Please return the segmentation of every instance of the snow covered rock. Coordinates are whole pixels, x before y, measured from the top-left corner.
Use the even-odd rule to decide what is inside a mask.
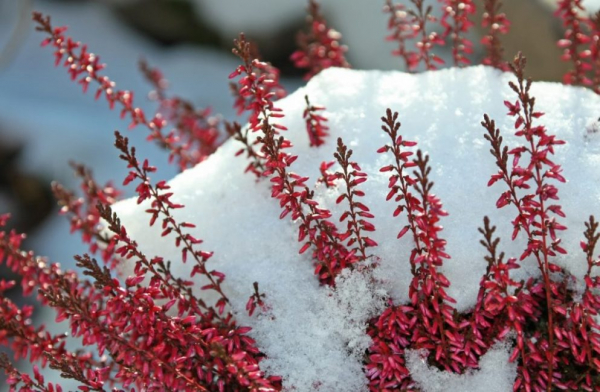
[[[396,241],[396,235],[405,222],[392,216],[395,205],[386,202],[388,175],[378,171],[390,158],[375,151],[387,142],[380,120],[387,108],[400,112],[401,132],[407,139],[418,141],[420,148],[430,155],[434,193],[440,197],[449,216],[442,219],[446,250],[451,256],[442,269],[452,283],[449,294],[457,300],[458,311],[468,311],[475,303],[479,282],[486,267],[484,249],[479,243],[483,216],[488,215],[502,239],[500,247],[509,256],[520,256],[526,244],[523,238],[510,242],[512,211],[496,210],[496,200],[503,190],[499,184],[487,188],[488,177],[497,171],[480,123],[485,112],[496,121],[508,146],[514,145],[513,118],[507,116],[503,101],[516,99],[506,83],[514,76],[483,66],[410,75],[406,73],[328,69],[311,80],[308,85],[278,102],[286,117],[278,121],[289,129],[285,136],[295,144],[290,153],[300,156],[290,169],[317,181],[320,162],[333,160],[336,138],[342,137],[369,178],[363,187],[377,230],[371,237],[380,245],[372,250],[381,259],[375,272],[380,284],[372,285],[357,272],[344,274],[335,290],[318,285],[308,253],[300,256],[295,224],[287,218],[280,220],[280,204],[270,197],[269,183],[244,172],[246,160],[232,157],[240,147],[231,139],[206,161],[170,180],[174,201],[187,206],[175,213],[176,218],[197,224],[191,234],[204,240],[202,249],[215,252],[210,266],[226,274],[224,289],[241,324],[253,327],[251,334],[268,357],[260,368],[283,377],[285,388],[301,391],[367,391],[367,380],[362,370],[363,356],[371,341],[364,332],[367,321],[381,312],[388,296],[397,304],[407,301],[411,274],[408,259],[412,247],[410,235]],[[589,90],[541,82],[532,84],[537,109],[546,113],[539,122],[568,143],[556,149],[555,162],[562,165],[568,183],[559,185],[561,204],[567,217],[560,222],[570,229],[560,235],[568,254],[557,261],[580,279],[588,266],[579,247],[586,218],[600,208],[600,135],[597,120],[600,113],[600,99]],[[459,376],[442,374],[419,363],[418,353],[407,354],[409,367],[424,391],[438,391],[446,381],[462,390],[510,391],[516,368],[507,361],[511,340],[492,349],[481,360],[481,370]],[[160,238],[160,227],[149,228],[145,205],[137,206],[134,198],[113,206],[128,231],[145,253],[173,260],[175,271],[187,277],[192,265],[179,264],[179,254],[170,238]],[[325,106],[331,134],[324,146],[311,149],[302,116],[306,94],[312,103]],[[266,312],[249,318],[244,307],[253,290],[252,282],[258,282],[270,309]],[[316,185],[317,200],[339,217],[341,210],[335,203],[339,191]],[[525,263],[518,276],[537,275],[537,265]]]

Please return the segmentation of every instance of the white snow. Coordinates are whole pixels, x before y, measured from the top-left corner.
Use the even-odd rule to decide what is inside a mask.
[[[361,354],[370,341],[364,333],[365,322],[382,308],[382,297],[387,293],[397,303],[406,302],[410,278],[408,256],[412,246],[408,236],[396,241],[396,234],[405,223],[404,218],[393,218],[394,203],[385,202],[387,176],[378,170],[391,160],[375,151],[388,141],[379,121],[387,108],[400,112],[401,133],[430,154],[435,193],[440,196],[449,215],[443,221],[442,237],[448,240],[447,251],[452,257],[442,268],[453,284],[449,292],[458,302],[457,308],[463,312],[474,305],[479,281],[485,269],[484,252],[477,229],[487,214],[503,239],[500,246],[510,256],[519,256],[524,248],[524,240],[510,241],[511,225],[515,210],[495,208],[496,199],[504,189],[502,184],[486,187],[489,176],[497,171],[480,123],[485,112],[496,120],[509,146],[517,139],[512,134],[513,119],[507,116],[503,100],[516,100],[506,83],[513,77],[482,66],[412,75],[398,72],[360,71],[330,68],[311,80],[309,84],[277,103],[287,116],[280,122],[290,129],[285,135],[295,144],[290,153],[300,156],[291,169],[316,181],[320,162],[332,160],[335,141],[340,135],[354,151],[353,157],[370,176],[362,188],[366,193],[365,202],[376,216],[373,239],[380,244],[372,252],[381,259],[375,274],[381,283],[374,285],[354,272],[345,274],[336,291],[318,285],[308,253],[299,256],[296,227],[289,219],[279,220],[279,203],[270,198],[269,181],[256,182],[253,176],[243,173],[247,161],[232,157],[239,146],[230,140],[208,160],[172,179],[173,200],[187,205],[175,215],[199,226],[192,233],[205,241],[201,248],[215,252],[210,267],[226,273],[224,288],[241,323],[253,327],[252,335],[269,358],[262,365],[269,373],[283,375],[285,388],[303,391],[366,391]],[[569,254],[557,261],[581,278],[585,265],[578,243],[582,238],[583,222],[600,208],[600,133],[591,132],[600,113],[600,99],[589,90],[542,82],[532,85],[538,109],[547,114],[539,120],[568,144],[557,147],[555,161],[563,166],[568,183],[557,186],[567,218],[560,221],[570,228],[560,235]],[[408,357],[416,379],[429,392],[440,390],[440,385],[457,385],[457,390],[481,390],[510,391],[516,368],[507,363],[509,343],[497,346],[482,359],[481,370],[460,377],[441,374],[418,363],[418,353]],[[144,205],[138,207],[132,198],[114,205],[124,224],[146,253],[171,259],[181,275],[189,274],[190,265],[181,265],[172,238],[160,238],[159,228],[148,228]],[[302,117],[305,93],[313,103],[326,106],[331,133],[325,146],[310,149]],[[256,280],[271,309],[267,315],[247,317],[244,308]],[[339,191],[317,186],[318,199],[338,217],[342,209],[334,203]],[[537,275],[536,265],[527,259],[519,275]]]
[[[417,385],[425,391],[430,392],[460,391],[479,392],[506,392],[512,390],[516,372],[516,363],[509,363],[511,348],[507,343],[498,343],[489,350],[479,361],[480,369],[461,375],[442,371],[428,366],[418,351],[409,351],[406,356],[407,360],[407,366]]]

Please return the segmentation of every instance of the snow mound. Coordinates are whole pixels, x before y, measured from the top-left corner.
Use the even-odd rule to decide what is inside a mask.
[[[480,123],[485,112],[496,120],[508,145],[514,145],[513,120],[507,116],[503,100],[516,100],[506,83],[513,77],[483,66],[410,75],[405,73],[332,69],[324,71],[299,90],[277,103],[287,116],[280,122],[290,130],[285,135],[295,144],[290,153],[300,156],[291,169],[316,181],[320,162],[332,160],[337,136],[354,150],[353,157],[370,177],[361,187],[366,193],[365,201],[376,217],[373,238],[380,245],[372,250],[381,260],[375,272],[379,285],[356,272],[344,274],[336,291],[318,285],[308,253],[299,256],[296,225],[288,219],[280,220],[280,205],[270,197],[269,181],[257,182],[253,176],[242,172],[248,162],[233,156],[239,145],[230,140],[204,163],[175,177],[171,182],[174,200],[187,206],[175,213],[176,218],[198,224],[192,234],[203,239],[202,249],[216,252],[210,267],[226,273],[224,287],[241,324],[251,326],[258,345],[268,356],[261,367],[270,373],[283,376],[285,388],[301,391],[367,391],[361,358],[370,341],[364,332],[367,321],[381,311],[386,295],[397,303],[406,302],[411,277],[408,259],[411,248],[410,235],[396,241],[396,234],[406,221],[392,217],[395,205],[384,200],[387,193],[387,174],[378,172],[391,158],[375,151],[388,141],[379,121],[388,107],[399,112],[402,134],[430,155],[435,192],[450,215],[442,220],[448,253],[453,257],[442,268],[452,283],[449,293],[457,300],[459,311],[468,311],[474,304],[480,279],[485,270],[484,251],[477,228],[482,226],[483,215],[489,216],[502,238],[500,246],[510,257],[522,254],[524,240],[510,241],[512,210],[508,207],[499,211],[494,207],[503,185],[486,186],[489,176],[497,171]],[[579,244],[587,217],[600,208],[600,135],[596,121],[600,113],[600,99],[588,90],[541,82],[532,86],[538,109],[547,114],[539,120],[568,144],[557,148],[555,161],[563,166],[567,184],[559,184],[560,202],[567,217],[561,221],[570,229],[560,236],[569,254],[558,260],[578,277],[583,276],[586,266]],[[482,359],[481,370],[456,378],[421,366],[414,354],[409,359],[417,381],[422,383],[425,391],[436,391],[446,382],[469,386],[468,390],[479,390],[485,385],[498,391],[509,391],[516,369],[507,363],[507,348],[499,345]],[[192,266],[181,264],[172,238],[161,238],[159,227],[149,228],[144,205],[138,207],[132,198],[114,205],[124,224],[145,253],[171,259],[180,275],[188,275]],[[325,106],[332,134],[321,148],[310,148],[302,117],[307,93],[312,103]],[[249,318],[244,309],[256,280],[267,297],[270,312]],[[318,200],[338,217],[342,209],[334,203],[339,191],[317,185]],[[537,266],[525,261],[519,275],[537,275]]]
[[[479,361],[480,369],[461,375],[442,371],[429,367],[418,351],[408,351],[407,356],[407,365],[415,382],[423,391],[432,392],[458,391],[481,392],[505,392],[512,391],[516,372],[516,363],[509,363],[511,348],[506,344],[500,343],[490,349]]]

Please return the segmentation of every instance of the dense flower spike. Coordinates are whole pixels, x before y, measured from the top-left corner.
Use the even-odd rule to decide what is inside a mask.
[[[231,51],[242,60],[243,64],[237,67],[235,71],[230,74],[229,78],[233,79],[241,76],[238,81],[237,94],[239,98],[236,102],[235,106],[238,110],[238,115],[245,111],[250,112],[249,122],[253,131],[259,131],[262,126],[262,122],[270,118],[275,118],[282,117],[281,110],[274,106],[274,100],[281,97],[278,80],[272,72],[273,67],[267,63],[263,62],[252,56],[252,46],[243,33],[241,33],[238,39],[234,40],[234,49]],[[274,123],[270,126],[280,130],[286,130],[283,126]]]
[[[315,273],[322,283],[331,285],[335,284],[335,277],[348,265],[355,261],[340,241],[336,226],[328,220],[331,216],[331,212],[319,206],[314,199],[314,195],[305,184],[308,178],[289,171],[288,167],[298,158],[284,151],[292,145],[287,139],[279,135],[279,130],[285,131],[286,127],[271,122],[273,118],[280,118],[284,116],[272,101],[273,93],[268,93],[264,86],[265,80],[262,76],[257,78],[253,68],[259,63],[256,59],[251,59],[250,46],[242,33],[239,39],[234,41],[235,47],[233,51],[243,62],[230,77],[242,76],[239,83],[242,87],[239,94],[247,98],[245,109],[251,111],[250,125],[252,129],[262,131],[257,140],[261,147],[261,155],[266,158],[265,169],[262,175],[271,177],[272,189],[272,197],[279,199],[283,210],[280,219],[291,213],[291,219],[300,221],[298,241],[304,243],[299,253],[304,253],[309,247],[314,246],[313,256],[316,261]]]
[[[245,335],[250,329],[246,327],[236,328],[231,315],[227,314],[224,327],[218,328],[218,323],[210,320],[215,314],[204,315],[197,306],[207,308],[200,299],[192,299],[193,295],[181,289],[181,285],[177,284],[178,288],[167,297],[172,305],[186,293],[188,297],[186,301],[178,304],[178,310],[184,322],[196,322],[198,315],[205,331],[199,330],[200,336],[188,341],[199,341],[195,355],[188,347],[184,357],[192,358],[198,355],[198,348],[202,353],[209,349],[208,356],[204,355],[199,364],[186,360],[192,371],[202,365],[211,370],[205,376],[209,386],[213,378],[221,390],[224,386],[225,380],[229,380],[229,385],[239,384],[239,388],[246,388],[253,391],[274,391],[280,389],[278,376],[265,377],[258,367],[259,351],[254,345],[254,341]],[[206,263],[212,256],[212,252],[198,250],[196,246],[203,242],[185,231],[196,226],[188,222],[177,222],[173,216],[173,210],[185,207],[171,200],[172,193],[167,191],[171,188],[163,180],[153,185],[148,175],[157,169],[148,164],[147,160],[140,164],[136,157],[135,148],[129,146],[128,140],[117,132],[115,145],[121,153],[120,158],[126,162],[131,170],[125,181],[126,184],[135,180],[139,181],[136,190],[138,194],[138,204],[147,199],[151,200],[150,208],[145,211],[151,215],[150,227],[159,219],[162,223],[162,237],[174,232],[176,247],[181,247],[181,260],[185,263],[188,256],[192,257],[195,262],[191,275],[201,274],[210,282],[200,289],[211,290],[217,294],[218,299],[215,305],[219,315],[222,315],[229,301],[221,286],[226,275],[218,271],[207,269]],[[128,286],[137,285],[144,277],[149,267],[147,262],[142,262],[136,266],[136,276],[128,279]],[[161,266],[162,260],[155,260],[149,264],[158,264],[160,268],[159,273],[165,274],[168,281],[167,287],[173,288],[168,267]],[[122,251],[129,256],[137,256],[140,261],[144,258],[134,246],[126,245]],[[114,227],[113,232],[122,232],[121,237],[127,236],[122,226],[119,230]],[[191,311],[183,314],[183,307],[189,304]],[[216,370],[217,374],[216,379],[210,372]],[[161,278],[152,280],[156,283],[160,282]],[[204,335],[209,338],[203,343]],[[179,357],[178,362],[184,362]]]
[[[168,83],[159,69],[150,67],[146,60],[140,60],[140,71],[152,85],[155,89],[150,95],[152,99],[158,100],[159,105],[158,114],[174,125],[178,140],[184,150],[199,162],[213,153],[224,140],[224,135],[221,130],[221,117],[213,115],[210,107],[202,109],[197,108],[189,101],[177,96],[168,97],[167,90]]]
[[[102,210],[102,217],[110,223],[108,229],[114,233],[121,247],[116,250],[122,257],[135,262],[134,275],[126,280],[132,285],[139,285],[147,273],[151,276],[150,284],[157,287],[166,302],[162,307],[162,312],[167,312],[175,306],[178,318],[184,320],[194,320],[198,327],[207,328],[215,337],[215,342],[222,340],[222,347],[230,347],[225,343],[232,339],[236,339],[238,345],[235,351],[243,355],[238,357],[252,364],[257,364],[260,359],[253,340],[244,335],[250,329],[236,327],[235,322],[230,313],[225,317],[220,317],[218,311],[209,306],[200,298],[196,297],[192,291],[193,282],[179,278],[175,278],[170,271],[170,262],[165,262],[160,256],[150,259],[139,250],[136,242],[130,239],[125,229],[111,209],[107,207]],[[214,358],[203,357],[202,361],[207,368],[210,362],[216,361],[217,367],[223,360],[232,362],[233,356],[229,359],[221,352]],[[277,390],[278,379],[271,377],[268,382],[262,380]],[[197,341],[197,337],[189,337],[185,339],[189,342]],[[214,376],[209,373],[205,375],[210,379]],[[255,374],[260,376],[260,372]]]
[[[322,283],[331,285],[335,284],[335,278],[346,266],[354,261],[348,251],[343,245],[335,225],[329,221],[332,213],[328,210],[320,207],[314,199],[314,192],[310,191],[306,185],[307,178],[291,172],[287,169],[297,157],[282,151],[291,145],[283,136],[276,138],[275,131],[268,122],[263,122],[263,135],[258,139],[262,144],[262,150],[267,159],[265,175],[271,176],[272,188],[272,196],[280,200],[280,204],[283,209],[280,219],[291,213],[291,219],[300,221],[298,240],[303,243],[300,253],[304,253],[310,246],[314,247],[313,256],[316,261],[315,273]]]
[[[165,134],[166,121],[159,114],[148,120],[142,110],[134,105],[133,100],[134,96],[133,92],[116,89],[116,84],[107,77],[99,74],[106,66],[100,63],[99,57],[87,51],[87,46],[75,41],[70,37],[64,35],[66,27],[53,28],[49,17],[36,12],[33,16],[33,20],[38,24],[37,30],[46,33],[49,37],[42,42],[42,46],[52,45],[55,50],[56,65],[62,64],[67,69],[72,79],[82,85],[84,93],[92,82],[97,83],[96,100],[104,95],[111,109],[117,105],[121,106],[121,118],[127,117],[131,120],[130,129],[142,124],[150,132],[148,139],[153,140],[161,147],[168,151],[170,160],[176,160],[179,167],[183,169],[194,165],[206,157],[198,151],[192,151],[186,139],[182,140],[174,129]]]
[[[585,11],[581,0],[559,0],[557,9],[555,13],[562,21],[566,31],[563,39],[559,40],[558,46],[564,50],[562,60],[572,62],[573,68],[563,76],[563,83],[577,85],[589,85],[592,83],[585,74],[592,69],[588,61],[591,51],[586,49],[582,49],[582,45],[586,44],[590,41],[590,37],[586,35],[584,30],[586,22],[580,15],[580,12]]]
[[[386,39],[388,41],[395,41],[398,47],[392,51],[392,55],[397,56],[402,58],[406,69],[410,69],[409,52],[407,48],[407,41],[416,37],[416,33],[411,24],[411,20],[405,6],[402,3],[394,4],[392,0],[387,0],[383,10],[385,13],[389,14],[387,28],[390,32]]]
[[[510,27],[510,23],[505,14],[501,12],[502,4],[502,0],[485,0],[483,17],[482,22],[482,27],[488,29],[487,34],[481,39],[481,43],[485,46],[486,54],[482,61],[482,63],[504,71],[508,71],[509,67],[507,62],[503,60],[504,49],[501,43],[500,35],[507,34]]]
[[[236,157],[245,153],[249,161],[248,165],[245,170],[245,172],[250,172],[254,174],[259,178],[262,176],[265,169],[265,162],[266,158],[252,146],[258,144],[250,142],[249,137],[250,128],[246,127],[242,130],[242,127],[236,122],[233,123],[225,122],[225,127],[227,132],[233,139],[242,143],[244,147],[240,148],[236,153]]]
[[[600,11],[599,11],[589,18],[590,33],[590,38],[589,42],[590,48],[590,60],[592,68],[591,85],[594,91],[598,94],[600,94]]]
[[[444,45],[444,40],[440,37],[438,33],[434,31],[429,33],[427,31],[427,23],[438,21],[432,14],[432,6],[425,7],[424,0],[409,0],[414,7],[407,11],[411,18],[410,21],[411,27],[414,32],[414,36],[417,40],[416,45],[416,51],[411,51],[407,53],[408,65],[408,69],[412,71],[416,70],[422,62],[426,70],[435,70],[439,64],[444,64],[444,60],[432,52],[435,45]]]
[[[309,0],[307,22],[309,26],[309,33],[299,32],[297,38],[298,49],[291,55],[291,59],[296,67],[302,69],[307,69],[304,79],[308,80],[324,69],[331,67],[340,67],[349,68],[350,65],[344,56],[348,48],[340,43],[342,37],[340,33],[328,26],[326,21],[320,11],[319,3],[315,0]]]
[[[34,367],[34,376],[32,377],[17,370],[11,363],[8,357],[5,353],[0,353],[0,369],[3,369],[7,377],[6,382],[10,392],[22,391],[23,392],[37,391],[44,392],[62,392],[62,387],[56,383],[51,383],[46,384],[44,378],[40,373],[37,367]]]
[[[525,138],[525,143],[510,150],[502,145],[502,138],[493,121],[486,115],[482,124],[487,131],[485,138],[490,142],[499,172],[491,177],[490,186],[501,179],[508,186],[508,190],[502,193],[496,204],[499,209],[512,203],[519,212],[512,222],[514,229],[512,236],[513,240],[523,230],[528,240],[527,247],[520,256],[520,261],[532,256],[537,263],[543,278],[546,297],[548,324],[548,369],[544,377],[547,381],[549,392],[554,382],[554,366],[556,345],[554,323],[556,308],[552,293],[556,290],[556,284],[551,278],[551,273],[562,271],[559,266],[551,262],[550,257],[566,252],[561,246],[556,232],[567,229],[557,221],[556,216],[564,217],[561,207],[555,204],[548,204],[553,200],[558,200],[558,189],[548,181],[566,182],[561,174],[562,168],[550,160],[554,152],[554,146],[564,144],[564,142],[549,134],[543,125],[534,125],[534,120],[544,115],[535,111],[535,98],[530,95],[531,79],[525,79],[524,72],[526,60],[520,53],[515,59],[511,67],[517,78],[517,83],[509,82],[510,87],[519,96],[516,102],[505,101],[510,116],[515,117],[515,135]],[[533,188],[534,193],[523,194],[522,190]],[[508,157],[513,156],[512,165],[509,166]],[[523,154],[530,159],[523,162]]]
[[[350,161],[352,154],[352,150],[348,149],[340,137],[338,139],[337,150],[334,156],[343,171],[337,173],[337,177],[343,181],[346,187],[346,193],[342,193],[337,199],[335,203],[339,204],[346,199],[349,206],[349,210],[345,211],[340,218],[340,222],[347,221],[347,231],[339,236],[341,240],[349,238],[347,244],[352,256],[357,255],[359,261],[365,261],[368,257],[366,248],[377,246],[376,242],[367,236],[362,232],[371,232],[375,231],[375,226],[367,220],[374,218],[368,207],[357,199],[365,195],[365,193],[356,187],[367,180],[367,174],[361,171],[360,167],[356,162]]]
[[[323,161],[319,167],[319,169],[321,176],[317,181],[317,183],[324,183],[327,188],[334,187],[336,183],[337,177],[335,173],[329,171],[329,169],[334,166],[335,162],[334,160],[329,162]]]
[[[93,360],[91,354],[81,351],[72,354],[65,349],[64,335],[53,336],[46,332],[44,327],[34,328],[30,319],[33,308],[26,306],[20,309],[4,296],[4,292],[15,284],[1,280],[0,285],[0,344],[9,346],[14,350],[16,358],[29,356],[31,363],[41,361],[42,367],[49,363],[51,367],[63,369],[66,374],[86,385],[96,388],[102,386],[104,381],[109,376],[112,365],[102,364]],[[47,295],[49,290],[57,290],[93,303],[96,308],[102,308],[104,304],[103,296],[88,281],[81,281],[73,271],[62,272],[58,264],[50,263],[45,259],[37,256],[31,251],[23,251],[20,246],[25,238],[24,234],[0,231],[0,263],[4,262],[6,266],[21,277],[21,285],[24,295],[30,295],[38,288],[38,298],[43,305],[54,305]],[[0,227],[4,227],[9,217],[5,215],[0,217]],[[72,325],[73,331],[78,329]]]
[[[536,122],[544,114],[536,110],[530,81],[524,77],[525,59],[519,54],[511,67],[517,81],[508,83],[518,99],[504,102],[520,143],[509,149],[494,121],[485,115],[482,123],[499,171],[491,177],[488,186],[498,183],[506,187],[496,202],[497,207],[515,206],[512,240],[523,234],[528,245],[512,258],[501,251],[495,227],[486,216],[480,229],[486,264],[474,308],[459,314],[447,292],[450,283],[440,269],[448,255],[440,221],[446,214],[434,193],[428,156],[400,134],[399,115],[387,109],[382,128],[390,140],[377,151],[392,162],[379,170],[388,176],[388,199],[396,203],[393,216],[403,220],[396,237],[411,242],[408,260],[412,276],[406,304],[388,298],[387,307],[366,324],[371,343],[363,358],[370,391],[420,391],[405,361],[406,350],[417,350],[427,365],[441,371],[463,374],[479,368],[479,359],[500,340],[513,344],[509,360],[517,365],[514,392],[567,390],[600,391],[600,258],[597,254],[600,225],[592,215],[585,224],[581,247],[587,268],[581,282],[555,262],[557,255],[566,253],[558,234],[567,228],[559,221],[566,216],[559,205],[556,181],[565,182],[560,165],[553,162],[555,147],[565,143]],[[28,357],[33,362],[59,370],[64,377],[76,380],[83,391],[125,390],[266,392],[283,390],[281,378],[266,375],[259,366],[265,355],[248,334],[251,328],[238,326],[223,287],[224,273],[207,268],[213,253],[198,249],[202,241],[189,233],[194,224],[176,220],[174,211],[181,208],[166,181],[152,182],[150,176],[156,169],[137,158],[127,139],[116,133],[116,145],[130,170],[124,184],[135,182],[138,204],[146,203],[151,226],[160,221],[163,236],[172,235],[178,252],[174,261],[144,254],[111,208],[119,193],[110,183],[101,187],[83,165],[73,165],[82,182],[83,198],[55,183],[52,188],[73,229],[81,232],[92,253],[100,251],[107,267],[88,255],[76,256],[82,277],[21,248],[25,235],[0,230],[0,262],[21,276],[21,286],[25,296],[37,292],[41,302],[58,310],[58,320],[68,320],[71,335],[94,347],[102,359],[86,350],[67,351],[64,335],[53,335],[32,324],[32,307],[16,305],[3,294],[17,284],[0,279],[0,343],[13,351],[16,359]],[[270,177],[272,197],[279,200],[282,218],[288,215],[298,224],[299,254],[310,250],[318,280],[333,287],[344,268],[361,270],[365,260],[376,257],[376,243],[366,234],[375,230],[369,208],[359,200],[365,195],[360,186],[368,177],[352,159],[352,152],[339,137],[334,162],[321,162],[315,192],[307,186],[308,178],[290,171],[297,157],[288,152],[292,143],[280,133],[286,129],[276,121],[284,115],[274,102],[286,94],[279,84],[279,71],[262,60],[242,33],[233,50],[243,62],[231,75],[238,113],[249,112],[250,126],[224,123],[227,133],[243,145],[238,151],[249,159],[247,169],[259,178]],[[221,143],[220,119],[180,98],[168,96],[163,74],[142,62],[142,71],[153,86],[161,107],[150,122],[133,104],[132,93],[116,90],[113,82],[98,73],[103,69],[96,55],[64,35],[65,28],[52,28],[49,18],[34,14],[39,30],[49,35],[43,44],[54,46],[57,64],[62,62],[85,89],[92,82],[99,84],[98,95],[121,107],[123,116],[130,116],[133,125],[144,124],[182,169],[201,161]],[[402,58],[408,70],[433,69],[442,61],[432,53],[432,47],[450,38],[455,67],[465,64],[471,47],[465,36],[474,10],[473,0],[442,0],[444,36],[426,32],[426,23],[434,20],[424,0],[410,0],[412,9],[386,0],[384,11],[389,14],[389,40],[399,43],[394,53]],[[600,86],[600,12],[588,19],[580,15],[582,0],[560,0],[558,12],[568,30],[560,44],[575,67],[565,78],[566,83]],[[300,38],[302,48],[292,56],[297,65],[308,69],[307,78],[330,66],[347,66],[338,33],[328,28],[315,0],[309,0],[310,33]],[[498,0],[483,0],[486,56],[482,63],[507,70],[499,37],[510,27]],[[60,392],[60,386],[45,381],[36,364],[32,376],[18,371],[4,354],[0,354],[0,368],[7,374],[10,390]],[[311,105],[307,95],[304,116],[311,147],[324,146],[328,131],[321,107]],[[316,191],[332,192],[338,185],[342,191],[336,203],[349,202],[339,221],[347,223],[342,233],[331,220],[332,213],[318,204]],[[175,277],[171,270],[171,262],[184,262],[191,257],[194,263],[191,275],[201,275],[215,303],[196,295],[192,278]],[[251,317],[260,308],[259,318],[272,318],[266,295],[256,283],[245,307]],[[541,276],[517,280],[514,271],[527,262],[536,262]],[[113,269],[119,262],[131,262],[134,274],[117,280]],[[164,118],[175,123],[175,130],[163,136]],[[344,295],[341,283],[327,292],[333,296]],[[415,52],[407,49],[407,40],[417,39]],[[5,227],[8,217],[0,214],[0,227]],[[342,169],[332,173],[336,161]]]
[[[100,215],[97,204],[112,205],[122,193],[113,186],[112,182],[108,182],[104,186],[100,186],[95,180],[90,169],[80,164],[70,163],[76,174],[81,180],[81,189],[83,193],[83,198],[76,198],[75,194],[56,182],[52,183],[52,190],[56,199],[61,207],[60,214],[68,214],[71,225],[71,232],[81,231],[83,242],[90,244],[89,249],[91,253],[95,254],[100,251],[102,259],[112,270],[118,264],[118,260],[113,257],[115,246],[115,242],[103,235]]]
[[[485,258],[488,264],[486,273],[482,278],[476,306],[469,323],[474,335],[470,340],[479,345],[479,349],[487,349],[495,339],[504,339],[511,330],[516,332],[516,345],[510,357],[511,361],[520,360],[517,379],[514,384],[514,391],[526,390],[532,386],[531,380],[537,378],[537,373],[541,370],[537,363],[543,354],[545,341],[537,348],[534,342],[541,337],[535,332],[534,339],[528,340],[526,333],[528,328],[527,323],[538,323],[542,313],[541,305],[544,299],[544,293],[543,284],[535,283],[531,279],[526,282],[518,282],[510,277],[511,270],[520,268],[516,258],[510,258],[504,261],[504,253],[497,250],[500,239],[494,237],[496,226],[490,226],[489,218],[484,217],[484,228],[478,229],[485,239],[481,241],[488,254]]]
[[[311,105],[308,96],[305,96],[305,100],[307,106],[303,113],[303,117],[306,123],[306,129],[308,134],[311,147],[319,147],[325,143],[325,139],[328,135],[328,127],[324,124],[328,119],[318,112],[324,111],[326,107]]]
[[[473,53],[472,42],[465,36],[474,24],[470,18],[476,13],[476,8],[473,0],[440,0],[443,7],[443,14],[440,22],[444,29],[443,39],[450,37],[452,44],[452,54],[454,66],[463,66],[472,63],[467,56]]]
[[[378,388],[410,388],[413,383],[403,361],[404,350],[408,348],[428,350],[429,360],[448,371],[460,373],[467,367],[477,367],[477,360],[467,360],[464,339],[460,324],[455,316],[456,312],[451,303],[456,302],[445,291],[450,285],[449,281],[438,269],[449,255],[445,254],[445,240],[438,238],[440,217],[447,215],[437,197],[431,193],[433,184],[428,177],[431,170],[427,157],[417,150],[416,158],[411,159],[413,152],[404,149],[417,143],[404,140],[399,133],[398,113],[392,113],[388,108],[382,128],[392,142],[379,149],[379,153],[391,152],[393,163],[382,168],[381,172],[390,172],[388,201],[392,198],[399,204],[394,213],[396,217],[406,210],[408,223],[399,232],[398,239],[411,230],[413,236],[414,246],[410,260],[413,277],[409,290],[410,304],[398,307],[392,304],[373,324],[369,332],[374,340],[367,369],[372,391]],[[405,170],[413,167],[417,169],[411,175]]]
[[[71,378],[81,383],[83,388],[96,391],[103,391],[102,387],[111,373],[114,362],[107,363],[97,362],[92,359],[92,354],[83,352],[73,353],[65,350],[66,334],[53,336],[45,330],[44,326],[34,328],[30,317],[33,309],[29,306],[24,306],[21,310],[12,302],[0,294],[0,330],[2,334],[0,344],[10,347],[16,359],[29,357],[32,363],[41,362],[42,368],[48,365],[53,369],[59,369],[65,378]],[[35,378],[39,384],[44,384],[36,364],[34,368]],[[10,370],[5,366],[1,365],[6,370]]]
[[[139,204],[146,200],[151,199],[151,207],[145,211],[151,215],[150,226],[154,225],[157,220],[161,220],[162,237],[174,233],[176,246],[182,248],[181,253],[182,262],[186,263],[188,255],[194,259],[195,263],[191,275],[199,274],[207,278],[210,284],[202,287],[202,289],[215,291],[219,298],[215,306],[222,315],[229,300],[222,290],[221,284],[225,277],[220,271],[209,271],[206,266],[207,261],[212,257],[213,253],[196,249],[196,245],[202,244],[202,240],[198,239],[186,232],[186,228],[195,228],[194,224],[187,222],[177,222],[172,214],[174,210],[185,207],[171,200],[172,193],[167,191],[171,188],[165,181],[160,181],[153,186],[148,174],[156,171],[155,167],[150,166],[146,159],[141,165],[137,159],[134,147],[129,147],[128,139],[115,132],[116,140],[115,145],[121,153],[120,158],[128,163],[128,167],[132,169],[124,182],[124,186],[135,180],[139,181],[136,190],[138,194],[137,204]]]

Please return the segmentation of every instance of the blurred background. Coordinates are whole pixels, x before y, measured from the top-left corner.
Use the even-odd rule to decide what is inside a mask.
[[[169,81],[169,90],[191,101],[199,107],[209,107],[227,119],[235,119],[227,76],[238,64],[231,52],[232,40],[242,30],[256,43],[262,56],[281,70],[283,83],[290,92],[302,84],[302,72],[294,69],[289,58],[294,49],[297,31],[305,27],[306,1],[299,0],[0,0],[0,213],[12,212],[11,227],[30,236],[24,246],[69,268],[74,266],[72,255],[87,251],[77,235],[70,235],[68,222],[59,216],[50,188],[51,181],[56,180],[71,188],[77,188],[77,181],[67,163],[71,160],[89,165],[101,183],[113,178],[118,185],[127,172],[112,145],[114,129],[126,132],[138,150],[139,157],[148,157],[159,169],[158,177],[168,179],[177,173],[176,168],[168,165],[166,154],[150,143],[144,141],[148,131],[142,128],[126,131],[128,123],[120,120],[117,111],[111,113],[104,101],[94,102],[93,91],[84,96],[79,85],[71,82],[65,70],[55,67],[51,48],[40,48],[41,34],[34,31],[30,13],[35,10],[50,15],[55,26],[69,26],[68,34],[83,42],[109,66],[104,73],[117,83],[118,88],[136,91],[136,105],[151,114],[157,105],[148,98],[151,87],[139,72],[138,62],[142,56],[153,66],[159,67]],[[512,24],[510,33],[503,38],[506,56],[511,57],[521,49],[529,59],[528,72],[537,80],[559,81],[569,66],[559,60],[560,54],[555,42],[563,35],[561,23],[552,15],[558,0],[504,0],[504,10]],[[322,11],[331,26],[342,33],[342,42],[349,47],[347,58],[354,68],[369,69],[402,70],[401,60],[390,55],[394,45],[385,41],[387,17],[382,11],[384,0],[322,0]],[[42,309],[34,322],[52,324],[52,313]],[[590,11],[597,10],[600,0],[588,0],[583,2]],[[476,26],[471,38],[477,47],[482,31]],[[471,58],[476,64],[483,55],[477,50]],[[440,54],[451,63],[448,49]],[[0,277],[9,277],[9,272],[0,268]],[[53,331],[66,330],[65,326],[52,326]],[[63,385],[67,389],[75,388],[66,381]],[[435,9],[439,8],[435,0],[430,0]],[[476,25],[480,23],[481,15],[476,15]],[[18,299],[22,304],[33,299]]]

